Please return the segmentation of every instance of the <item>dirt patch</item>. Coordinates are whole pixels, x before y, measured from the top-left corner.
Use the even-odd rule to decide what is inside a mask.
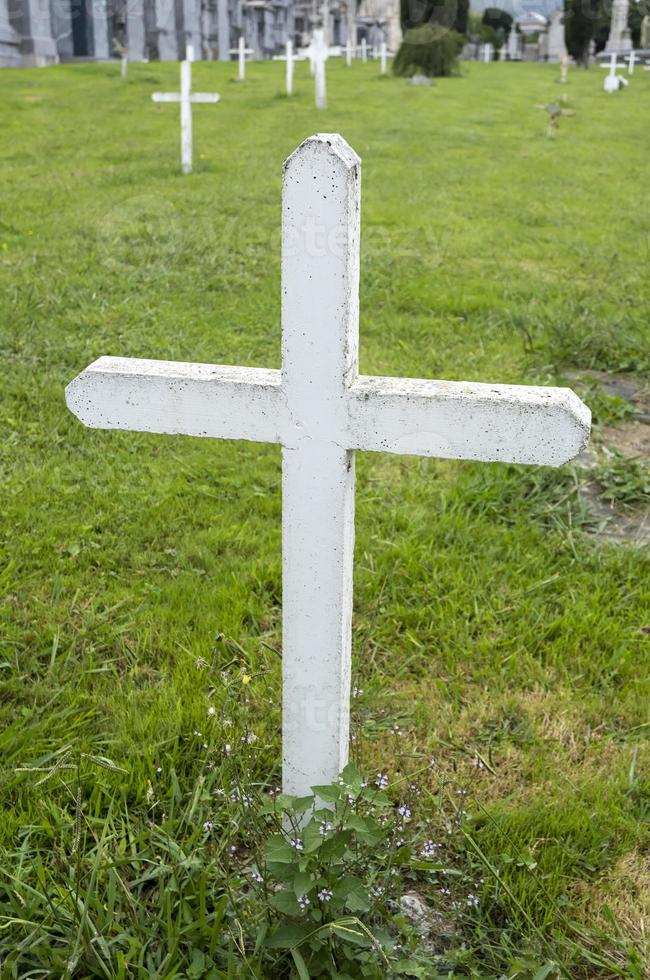
[[[628,421],[616,426],[608,426],[603,428],[601,434],[602,443],[608,448],[614,449],[629,458],[643,457],[650,460],[650,425],[641,421]]]
[[[578,389],[583,385],[596,382],[608,396],[620,398],[632,404],[639,413],[638,421],[650,426],[650,384],[646,381],[630,375],[614,374],[593,370],[567,372],[565,376],[568,380],[579,382],[576,386]]]
[[[593,534],[601,541],[612,544],[623,544],[639,547],[650,545],[650,504],[633,507],[625,506],[601,499],[602,488],[598,482],[598,469],[617,453],[629,460],[650,461],[650,387],[647,381],[630,375],[614,374],[592,370],[569,372],[565,377],[574,384],[578,392],[588,386],[598,385],[607,395],[619,398],[629,403],[636,413],[635,418],[613,425],[603,427],[575,462],[586,474],[593,473],[594,479],[587,478],[579,491],[594,521]]]

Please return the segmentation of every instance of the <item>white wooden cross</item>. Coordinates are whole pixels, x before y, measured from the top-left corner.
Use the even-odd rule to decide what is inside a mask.
[[[128,49],[123,49],[121,53],[121,77],[123,81],[127,78],[128,68]]]
[[[183,174],[189,174],[192,170],[192,103],[216,103],[220,101],[220,96],[215,93],[192,93],[191,88],[191,60],[185,60],[180,63],[180,93],[153,93],[151,97],[154,102],[180,102],[181,148],[181,164]]]
[[[633,76],[636,60],[636,54],[634,49],[632,49],[627,59],[628,63],[628,74]]]
[[[484,46],[483,52],[484,58],[484,63],[489,63],[492,61],[492,57],[493,49],[491,43],[487,42]]]
[[[609,67],[605,62],[601,63],[602,68],[609,68],[609,73],[604,80],[604,91],[610,94],[629,84],[626,79],[621,76],[617,75],[618,66],[617,61],[617,56],[616,52],[611,52]]]
[[[360,46],[361,50],[361,58],[363,64],[367,63],[367,42],[366,38],[362,38]]]
[[[589,436],[590,412],[570,389],[362,376],[358,374],[360,203],[360,160],[339,134],[320,134],[307,139],[284,164],[282,224],[282,370],[101,356],[67,386],[65,399],[71,411],[88,427],[277,443],[282,445],[283,661],[283,784],[287,793],[306,794],[312,785],[332,782],[345,765],[348,756],[356,450],[459,459],[559,466],[579,453]]]
[[[353,53],[353,46],[351,41],[349,37],[347,38],[345,51],[346,53],[346,63],[347,67],[351,67],[352,63]]]
[[[245,81],[245,75],[246,55],[251,55],[255,53],[253,49],[246,48],[243,35],[240,35],[237,49],[230,49],[230,53],[238,54],[238,81]]]
[[[387,45],[385,41],[382,41],[380,47],[380,74],[384,77],[387,73]]]
[[[323,29],[315,30],[308,50],[308,54],[312,67],[315,80],[315,104],[318,109],[325,109],[327,105],[326,88],[325,63],[329,57],[329,47],[325,39],[325,34]]]
[[[291,96],[293,91],[293,75],[294,71],[293,48],[292,42],[289,38],[286,42],[286,92],[287,96]]]

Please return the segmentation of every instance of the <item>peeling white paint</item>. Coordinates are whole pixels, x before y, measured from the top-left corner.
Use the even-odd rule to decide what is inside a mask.
[[[283,450],[283,779],[286,792],[303,794],[314,784],[332,781],[347,761],[348,746],[354,516],[354,450],[362,450],[464,459],[559,465],[577,455],[588,440],[591,413],[570,389],[358,376],[358,309],[360,218],[360,159],[338,134],[320,134],[306,140],[285,163],[282,223],[282,370],[101,357],[66,388],[67,406],[85,424],[94,427],[282,443]]]

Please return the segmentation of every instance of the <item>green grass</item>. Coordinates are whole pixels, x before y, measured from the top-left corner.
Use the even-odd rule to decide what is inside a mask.
[[[246,84],[233,82],[233,66],[196,64],[195,88],[222,92],[222,104],[194,112],[196,173],[179,175],[177,109],[150,103],[150,92],[178,88],[177,65],[131,65],[124,84],[116,64],[3,72],[0,342],[4,368],[0,392],[1,549],[0,586],[0,801],[0,964],[9,976],[209,976],[199,956],[221,947],[222,906],[206,910],[206,893],[221,886],[187,856],[201,853],[200,826],[216,806],[205,790],[206,753],[192,731],[204,731],[211,759],[220,759],[229,730],[206,713],[224,694],[195,662],[238,658],[253,676],[251,712],[260,737],[251,779],[273,784],[279,768],[280,458],[277,447],[84,430],[64,408],[63,386],[101,353],[279,367],[279,233],[281,161],[316,130],[340,131],[363,158],[361,368],[364,373],[510,382],[553,382],[569,367],[650,373],[647,193],[649,75],[637,72],[628,91],[606,97],[599,71],[573,71],[562,88],[554,66],[465,64],[462,76],[425,89],[378,77],[378,66],[329,64],[329,110],[316,114],[306,65],[298,66],[295,98],[284,98],[282,64],[249,65]],[[577,495],[577,473],[366,455],[359,458],[354,636],[355,682],[363,688],[354,753],[364,770],[406,773],[435,755],[441,769],[471,786],[472,831],[458,859],[483,863],[487,888],[480,912],[466,928],[454,975],[527,976],[525,964],[557,961],[569,977],[643,977],[650,926],[648,685],[648,553],[598,545]],[[72,858],[75,802],[56,777],[40,788],[24,767],[43,764],[66,745],[113,759],[127,775],[98,771],[84,783],[84,843]],[[575,116],[562,119],[557,140],[545,139],[546,115],[537,106],[557,99],[566,90]],[[138,884],[147,865],[166,858],[167,888]],[[436,820],[436,774],[432,774],[421,806]],[[232,947],[217,976],[238,976]],[[73,880],[85,894],[83,915],[75,904]]]

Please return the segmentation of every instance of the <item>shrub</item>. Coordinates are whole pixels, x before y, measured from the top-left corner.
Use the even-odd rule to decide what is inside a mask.
[[[396,75],[409,78],[417,73],[430,77],[445,77],[457,73],[458,69],[457,57],[462,47],[463,39],[458,33],[448,30],[437,24],[426,24],[419,27],[409,29],[405,32],[403,41],[394,60],[393,70]]]

